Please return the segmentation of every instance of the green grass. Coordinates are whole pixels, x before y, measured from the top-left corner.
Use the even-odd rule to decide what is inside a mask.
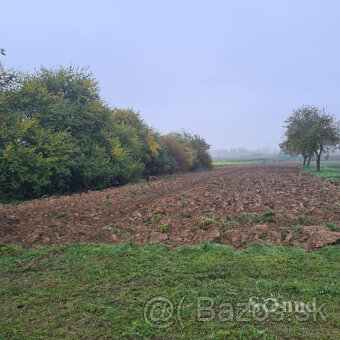
[[[330,222],[325,222],[321,224],[321,225],[326,227],[332,230],[332,231],[339,232],[340,232],[340,226],[334,223]]]
[[[164,223],[160,225],[156,230],[159,232],[163,233],[167,233],[168,231],[168,227],[170,226],[166,223]]]
[[[81,244],[70,244],[53,247],[41,247],[30,249],[21,249],[14,247],[2,247],[0,255],[0,287],[1,308],[0,321],[0,339],[74,338],[103,339],[246,339],[340,339],[340,292],[339,279],[340,246],[327,246],[314,253],[307,253],[300,248],[268,247],[254,244],[237,253],[230,246],[209,244],[201,246],[185,246],[172,250],[163,245],[148,245],[143,247],[127,244],[121,246]],[[273,321],[279,316],[270,314],[266,320],[260,322],[258,313],[252,313],[249,308],[243,317],[251,321],[238,320],[244,307],[236,304],[249,302],[250,297],[255,302],[274,297],[280,301],[299,301],[307,303],[316,299],[317,308],[324,304],[323,312],[327,315],[325,320],[317,313],[315,322],[310,314],[305,322],[298,319],[303,314],[296,312],[282,313],[282,321]],[[172,324],[166,328],[154,328],[144,320],[145,305],[153,298],[161,296],[174,303],[174,317],[169,319]],[[210,321],[199,321],[197,311],[198,297],[205,297],[215,300],[215,317]],[[160,309],[154,308],[154,316],[160,317]],[[164,312],[164,317],[172,316],[168,307]],[[227,313],[234,308],[234,317]]]
[[[235,160],[229,159],[231,160],[226,159],[224,160],[217,160],[213,161],[213,166],[218,167],[220,167],[232,165],[237,165],[256,164],[262,164],[268,161],[266,160],[268,159],[241,159]]]
[[[259,221],[258,214],[256,213],[252,213],[248,214],[242,214],[242,216],[241,216],[245,221],[250,222],[257,222]]]
[[[310,167],[304,167],[303,166],[302,171],[306,173],[311,173],[318,177],[319,178],[324,178],[328,180],[333,179],[335,179],[340,180],[340,160],[339,162],[333,161],[321,161],[321,167],[320,172],[317,172],[316,169],[315,162],[312,163]]]
[[[237,220],[232,219],[232,217],[228,215],[226,216],[228,225],[234,226],[232,225],[238,226],[239,224],[239,222],[235,221]]]

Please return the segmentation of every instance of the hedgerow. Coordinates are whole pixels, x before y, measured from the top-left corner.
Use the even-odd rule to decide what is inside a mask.
[[[91,189],[100,189],[111,186],[124,184],[146,175],[167,174],[179,171],[187,171],[211,167],[211,159],[208,153],[209,146],[201,137],[187,133],[175,133],[163,136],[147,125],[138,112],[128,109],[110,108],[100,96],[98,84],[92,73],[87,68],[62,67],[55,69],[42,68],[32,74],[17,74],[10,85],[1,86],[0,91],[0,199],[24,199],[37,197],[46,194],[69,192]],[[0,77],[6,72],[0,66]]]

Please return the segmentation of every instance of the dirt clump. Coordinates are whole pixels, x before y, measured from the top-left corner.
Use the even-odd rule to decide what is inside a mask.
[[[165,234],[158,232],[154,232],[156,233],[152,233],[149,239],[149,243],[154,243],[159,244],[157,243],[162,243],[168,239],[168,236]]]
[[[202,244],[206,242],[213,242],[217,240],[220,236],[221,235],[219,230],[217,229],[219,228],[211,228],[213,229],[206,230],[202,230],[196,234],[192,241],[192,243],[198,245]]]
[[[322,226],[307,226],[302,228],[300,232],[299,239],[305,241],[305,249],[312,251],[329,244],[336,244],[340,243],[340,232],[331,231],[327,228]]]

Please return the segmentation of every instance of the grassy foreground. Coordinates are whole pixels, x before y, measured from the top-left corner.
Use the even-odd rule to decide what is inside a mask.
[[[313,174],[319,178],[331,179],[335,179],[340,180],[340,161],[336,162],[337,161],[323,161],[325,162],[321,162],[321,167],[320,172],[317,172],[316,169],[315,162],[312,163],[310,167],[303,167],[302,170],[304,172]]]
[[[169,338],[236,339],[336,339],[340,338],[340,246],[328,246],[314,253],[306,253],[301,248],[267,247],[255,244],[238,253],[228,246],[207,244],[200,247],[184,246],[171,251],[165,246],[148,245],[144,247],[127,244],[122,246],[81,244],[65,244],[51,248],[41,247],[32,249],[2,248],[0,259],[0,296],[2,309],[0,316],[0,339],[70,338],[107,339]],[[289,305],[284,302],[292,302],[293,310],[281,308]],[[313,302],[315,307],[307,307],[301,303]]]

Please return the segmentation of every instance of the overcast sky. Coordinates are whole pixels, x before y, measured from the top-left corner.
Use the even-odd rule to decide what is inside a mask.
[[[5,66],[20,68],[24,71],[32,71],[38,66],[70,65],[89,66],[99,81],[103,96],[111,106],[133,109],[140,112],[145,121],[163,133],[184,129],[201,134],[214,149],[244,147],[252,149],[266,147],[277,147],[283,134],[282,125],[285,118],[299,105],[308,104],[324,106],[340,119],[340,1],[286,0],[279,1],[175,0],[68,1],[0,0],[0,47],[5,48],[8,55],[3,59]]]

